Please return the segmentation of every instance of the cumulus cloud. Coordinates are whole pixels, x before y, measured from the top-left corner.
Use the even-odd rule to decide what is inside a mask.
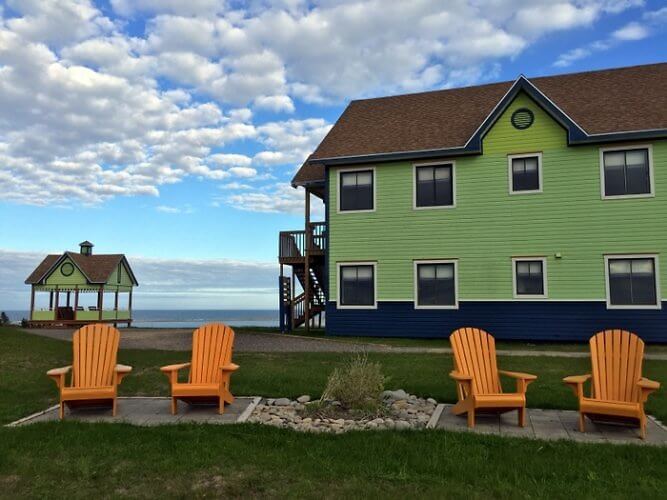
[[[0,11],[0,196],[6,201],[39,205],[99,204],[118,196],[158,196],[163,186],[177,183],[190,176],[215,182],[243,178],[256,189],[258,207],[268,180],[286,181],[329,130],[330,121],[309,114],[310,118],[267,121],[267,113],[296,113],[303,102],[320,105],[338,105],[351,98],[476,83],[493,78],[504,60],[515,57],[546,34],[590,25],[607,13],[616,13],[641,5],[641,0],[487,0],[460,2],[366,0],[362,1],[298,0],[231,2],[216,0],[111,0],[110,7],[90,0],[7,0],[7,9]],[[608,39],[563,55],[556,65],[564,66],[595,51],[648,35],[664,15],[659,11],[619,29]],[[290,212],[289,197],[280,190],[278,207]],[[127,30],[137,18],[144,22],[145,31]]]
[[[304,190],[301,188],[295,189],[286,183],[281,183],[264,192],[259,191],[246,193],[240,193],[229,196],[226,201],[242,210],[254,212],[275,213],[304,214]],[[311,197],[311,205],[312,215],[318,217],[322,217],[324,213],[324,206],[319,198]]]

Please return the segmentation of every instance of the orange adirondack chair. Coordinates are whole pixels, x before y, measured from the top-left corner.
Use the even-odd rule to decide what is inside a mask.
[[[118,330],[111,326],[103,324],[94,324],[85,326],[73,333],[73,364],[65,367],[49,370],[46,374],[54,380],[59,389],[60,395],[59,418],[64,419],[64,405],[71,407],[87,405],[95,405],[105,402],[110,401],[112,405],[112,415],[116,416],[117,402],[117,387],[125,376],[131,372],[133,367],[116,364],[120,334]],[[72,371],[70,385],[66,386],[66,375]]]
[[[466,327],[455,331],[449,336],[454,356],[454,370],[449,374],[457,382],[458,403],[451,409],[456,416],[467,412],[467,423],[470,428],[475,427],[475,414],[477,410],[501,413],[518,409],[518,423],[522,428],[525,424],[526,390],[528,385],[536,379],[536,375],[508,371],[498,370],[496,357],[495,340],[493,336],[480,329]],[[503,375],[516,379],[516,391],[512,393],[503,393],[499,375]]]
[[[211,323],[194,330],[193,337],[192,362],[165,366],[160,369],[169,379],[171,386],[172,401],[171,408],[172,415],[177,413],[177,400],[183,400],[189,403],[202,402],[217,402],[219,406],[219,414],[224,413],[224,403],[233,403],[234,398],[230,391],[230,378],[232,373],[240,367],[231,362],[234,339],[234,331],[228,326],[221,323]],[[178,372],[182,369],[189,367],[189,381],[185,383],[178,382]]]
[[[592,373],[576,376],[570,376],[563,379],[573,390],[579,401],[579,431],[585,432],[585,416],[603,416],[607,418],[622,420],[635,419],[639,421],[640,437],[644,440],[646,433],[646,416],[644,410],[644,404],[650,394],[660,388],[660,383],[642,377],[644,343],[636,334],[623,330],[615,329],[602,331],[591,337],[589,342],[591,355]],[[592,378],[591,397],[584,397],[584,384]]]

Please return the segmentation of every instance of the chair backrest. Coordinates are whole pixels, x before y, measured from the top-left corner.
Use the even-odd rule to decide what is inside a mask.
[[[194,331],[193,338],[192,358],[190,372],[190,383],[218,383],[221,379],[221,372],[220,367],[231,362],[234,339],[234,331],[227,325],[220,323],[210,323],[202,326]]]
[[[107,387],[113,385],[114,370],[116,365],[120,334],[116,328],[103,324],[86,325],[73,333],[73,341],[72,387],[87,388]]]
[[[468,327],[458,329],[449,336],[454,356],[454,366],[456,371],[472,377],[473,394],[496,394],[502,392],[498,373],[494,337],[481,329]]]
[[[589,340],[591,354],[593,398],[611,401],[638,402],[640,397],[637,382],[642,377],[642,368],[644,348],[644,343],[636,334],[623,330],[616,329],[599,332]]]

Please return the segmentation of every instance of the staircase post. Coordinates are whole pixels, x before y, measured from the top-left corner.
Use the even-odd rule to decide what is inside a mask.
[[[312,229],[310,223],[310,192],[308,188],[305,188],[305,228],[306,238],[305,253],[304,276],[304,324],[306,333],[309,333],[310,324],[310,255],[312,235]]]

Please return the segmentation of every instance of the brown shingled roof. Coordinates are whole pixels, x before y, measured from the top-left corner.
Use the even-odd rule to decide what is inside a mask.
[[[325,167],[316,160],[340,157],[351,157],[386,153],[437,150],[463,147],[510,89],[514,82],[504,82],[493,84],[353,101],[348,106],[330,131],[293,179],[295,185],[324,180]],[[589,135],[647,130],[667,129],[667,63],[528,79],[531,83]]]
[[[114,254],[84,255],[73,252],[65,252],[65,255],[48,255],[29,276],[26,281],[27,284],[36,284],[42,281],[46,274],[57,262],[62,257],[67,256],[71,259],[87,278],[91,284],[106,283],[110,276],[114,271],[120,262],[126,258],[123,254]]]

